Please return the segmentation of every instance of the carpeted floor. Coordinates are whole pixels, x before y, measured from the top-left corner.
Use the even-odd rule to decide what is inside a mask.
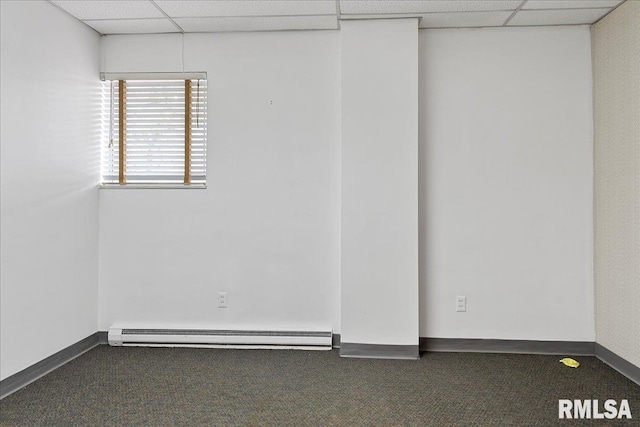
[[[0,401],[0,426],[217,426],[236,425],[269,426],[410,426],[511,426],[640,425],[640,387],[593,357],[576,357],[583,364],[578,370],[562,366],[559,356],[456,353],[424,353],[419,361],[405,361],[340,358],[337,350],[328,352],[292,351],[141,348],[116,348],[102,345],[92,350],[25,388]],[[562,399],[628,399],[634,419],[617,423],[610,420],[558,420],[558,401]]]

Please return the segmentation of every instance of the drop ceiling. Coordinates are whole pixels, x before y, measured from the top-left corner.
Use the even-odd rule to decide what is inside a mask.
[[[442,28],[564,25],[591,24],[605,16],[620,4],[622,0],[377,0],[194,0],[188,1],[166,0],[49,0],[54,4],[102,34],[183,33],[245,31],[307,30],[339,30],[340,20],[418,17],[420,28]]]

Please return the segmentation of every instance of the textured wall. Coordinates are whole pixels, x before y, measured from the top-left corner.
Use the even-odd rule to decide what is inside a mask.
[[[595,168],[595,246],[596,316],[597,342],[640,367],[640,2],[629,0],[600,22],[593,26],[592,33],[594,88]]]

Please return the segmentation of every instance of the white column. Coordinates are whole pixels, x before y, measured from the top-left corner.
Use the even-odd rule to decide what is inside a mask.
[[[342,223],[341,356],[363,357],[414,358],[418,357],[418,130],[418,19],[388,19],[360,21],[341,21],[342,89]]]

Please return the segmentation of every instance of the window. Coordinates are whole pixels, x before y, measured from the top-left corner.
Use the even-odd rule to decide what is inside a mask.
[[[196,78],[178,79],[165,76],[144,76],[134,79],[127,75],[110,79],[109,130],[108,143],[103,158],[102,183],[107,185],[148,184],[206,184],[206,78]]]

